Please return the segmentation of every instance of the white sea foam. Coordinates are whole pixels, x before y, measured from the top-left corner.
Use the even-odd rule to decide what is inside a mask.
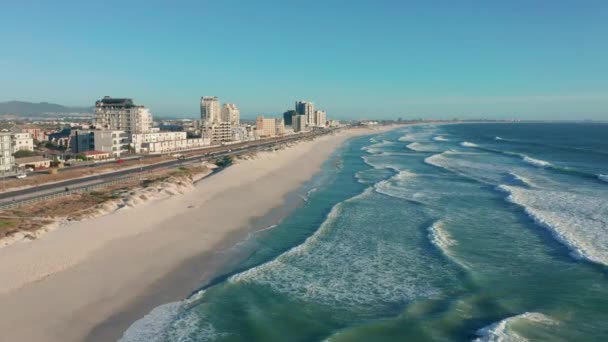
[[[522,154],[523,155],[519,155],[522,157],[523,161],[531,165],[533,165],[539,167],[550,167],[552,164],[546,161],[538,159],[533,158]]]
[[[529,340],[519,334],[513,329],[513,325],[522,322],[527,322],[532,324],[553,325],[557,324],[557,322],[550,318],[540,313],[532,312],[525,312],[525,313],[507,318],[480,329],[475,333],[479,336],[474,342],[524,342]]]
[[[478,145],[474,143],[466,141],[462,142],[459,144],[464,147],[468,147],[473,148],[478,147]]]
[[[405,147],[413,151],[420,152],[437,152],[437,148],[435,146],[421,143],[417,142],[414,142],[409,144]]]
[[[598,174],[598,179],[605,182],[608,182],[608,175],[600,174],[599,176]]]
[[[179,313],[182,306],[182,302],[172,302],[156,307],[149,313],[142,318],[133,323],[123,334],[123,336],[117,341],[122,342],[141,342],[145,341],[154,342],[159,342],[165,340],[167,331],[170,326]]]
[[[498,136],[497,137],[496,135],[495,140],[506,140],[502,138]]]
[[[416,141],[417,140],[417,136],[413,134],[409,133],[399,138],[398,140],[402,142]]]
[[[155,308],[149,313],[142,318],[134,322],[123,334],[123,336],[117,342],[159,342],[168,340],[175,341],[211,341],[227,334],[217,332],[211,323],[204,321],[204,317],[197,312],[188,310],[203,297],[205,290],[201,290],[183,301],[173,302],[161,305]]]
[[[523,185],[525,186],[532,187],[533,185],[532,181],[528,178],[521,175],[515,173],[511,171],[509,173],[512,177]]]
[[[352,207],[368,201],[368,197],[374,196],[373,188],[369,187],[363,193],[336,205],[316,232],[301,244],[282,254],[273,260],[229,278],[229,282],[268,286],[274,291],[299,299],[336,307],[344,307],[373,308],[391,303],[399,303],[420,297],[430,297],[436,295],[439,291],[434,283],[438,277],[449,277],[449,272],[438,274],[421,273],[420,270],[427,261],[415,251],[403,247],[402,242],[397,239],[386,238],[388,234],[395,234],[394,230],[382,232],[382,227],[371,224],[372,214],[364,210],[357,210]],[[359,229],[352,229],[352,223],[370,221]],[[348,215],[344,214],[343,210],[348,210]]]
[[[406,170],[402,170],[391,178],[384,180],[374,184],[374,190],[379,193],[389,196],[409,200],[418,201],[417,192],[409,190],[405,187],[405,183],[413,179],[417,174],[411,172]]]
[[[444,141],[449,141],[449,139],[448,139],[443,136],[435,136],[433,139],[433,140],[437,141],[446,142]]]
[[[436,246],[442,251],[446,250],[450,247],[456,245],[457,243],[444,228],[444,221],[437,221],[429,227],[429,237],[432,243]]]
[[[371,154],[375,154],[382,153],[382,147],[384,147],[392,145],[396,143],[386,140],[382,140],[381,142],[377,142],[371,145],[362,147],[361,150],[363,150]]]
[[[579,258],[584,258],[593,262],[608,265],[608,199],[602,192],[595,192],[580,193],[570,189],[566,191],[551,190],[536,188],[531,189],[514,186],[500,185],[499,189],[509,194],[507,200],[522,207],[525,211],[537,224],[550,230],[557,239],[570,248],[574,257]]]

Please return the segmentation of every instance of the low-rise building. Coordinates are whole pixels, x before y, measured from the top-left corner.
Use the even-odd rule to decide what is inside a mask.
[[[142,149],[143,153],[166,153],[173,152],[182,151],[201,148],[208,147],[211,143],[210,139],[206,138],[192,138],[194,139],[172,140],[163,141],[144,143],[142,145]]]
[[[123,131],[117,130],[93,130],[94,136],[94,150],[104,152],[108,152],[114,157],[120,157],[124,153],[128,152],[129,148],[129,138],[127,134]]]
[[[112,155],[108,152],[106,152],[91,150],[89,151],[85,151],[81,153],[86,159],[91,160],[100,160],[109,159]]]
[[[151,133],[133,134],[131,136],[131,144],[134,149],[135,153],[149,153],[149,144],[153,143],[171,141],[179,141],[187,139],[187,132],[155,132]]]
[[[15,152],[23,150],[26,151],[34,151],[34,148],[33,139],[30,134],[31,133],[13,133],[11,137],[13,145],[13,151]]]
[[[180,151],[205,147],[211,145],[211,139],[207,137],[187,139],[187,132],[153,132],[155,133],[135,134],[131,135],[132,147],[136,153],[164,153]]]
[[[51,166],[51,160],[46,158],[42,156],[34,156],[30,157],[15,158],[15,163],[17,168],[21,168],[21,169],[30,167],[35,169],[39,169],[48,168]]]

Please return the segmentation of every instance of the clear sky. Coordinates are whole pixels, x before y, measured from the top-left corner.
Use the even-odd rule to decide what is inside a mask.
[[[235,102],[246,117],[261,113],[279,113],[292,107],[296,99],[312,100],[331,117],[347,118],[414,117],[514,117],[536,119],[608,119],[608,0],[532,0],[360,1],[352,0],[296,1],[234,0],[198,1],[49,1],[3,0],[0,9],[0,101],[12,100],[43,101],[76,106],[91,105],[102,96],[130,97],[147,106],[157,115],[197,115],[200,95],[217,95],[222,102]]]

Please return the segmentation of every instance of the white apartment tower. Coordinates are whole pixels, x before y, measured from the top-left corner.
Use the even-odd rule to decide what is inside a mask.
[[[229,103],[225,103],[222,108],[221,115],[221,121],[224,122],[230,122],[233,127],[235,127],[239,125],[240,121],[240,112],[238,108],[235,104]]]
[[[106,96],[101,100],[96,101],[95,106],[95,119],[97,128],[123,131],[129,134],[145,133],[150,132],[153,123],[152,116],[148,108],[134,104],[132,99],[128,98],[114,98]]]
[[[203,126],[209,126],[212,124],[221,122],[221,117],[219,101],[218,97],[214,96],[202,96],[200,104],[201,115],[201,119]]]
[[[292,121],[292,125],[294,132],[301,132],[306,130],[306,119],[305,115],[294,115]]]
[[[314,121],[315,117],[314,114],[315,112],[314,107],[314,103],[307,101],[296,101],[295,106],[296,115],[304,115],[306,120],[305,119],[307,127],[308,126],[312,126],[316,123]]]
[[[12,154],[14,153],[13,149],[11,133],[0,133],[0,171],[4,172],[5,171],[10,171],[15,163],[14,158]]]
[[[314,122],[315,126],[320,127],[325,127],[327,119],[326,112],[321,110],[317,110],[316,112],[315,110]]]

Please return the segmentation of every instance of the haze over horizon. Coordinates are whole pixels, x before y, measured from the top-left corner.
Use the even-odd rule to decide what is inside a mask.
[[[0,101],[18,100],[36,102],[44,101],[69,106],[89,106],[105,95],[134,98],[137,103],[147,105],[155,115],[197,116],[200,95],[216,95],[223,102],[237,103],[245,118],[260,113],[279,113],[292,107],[295,100],[311,100],[335,118],[442,118],[605,119],[608,115],[608,45],[604,43],[608,32],[608,4],[604,1],[563,1],[531,3],[527,1],[454,3],[447,1],[430,1],[405,4],[401,1],[313,1],[293,3],[279,1],[229,2],[185,1],[170,3],[141,1],[92,3],[72,1],[6,3],[0,13],[0,35],[5,47],[0,55]]]

